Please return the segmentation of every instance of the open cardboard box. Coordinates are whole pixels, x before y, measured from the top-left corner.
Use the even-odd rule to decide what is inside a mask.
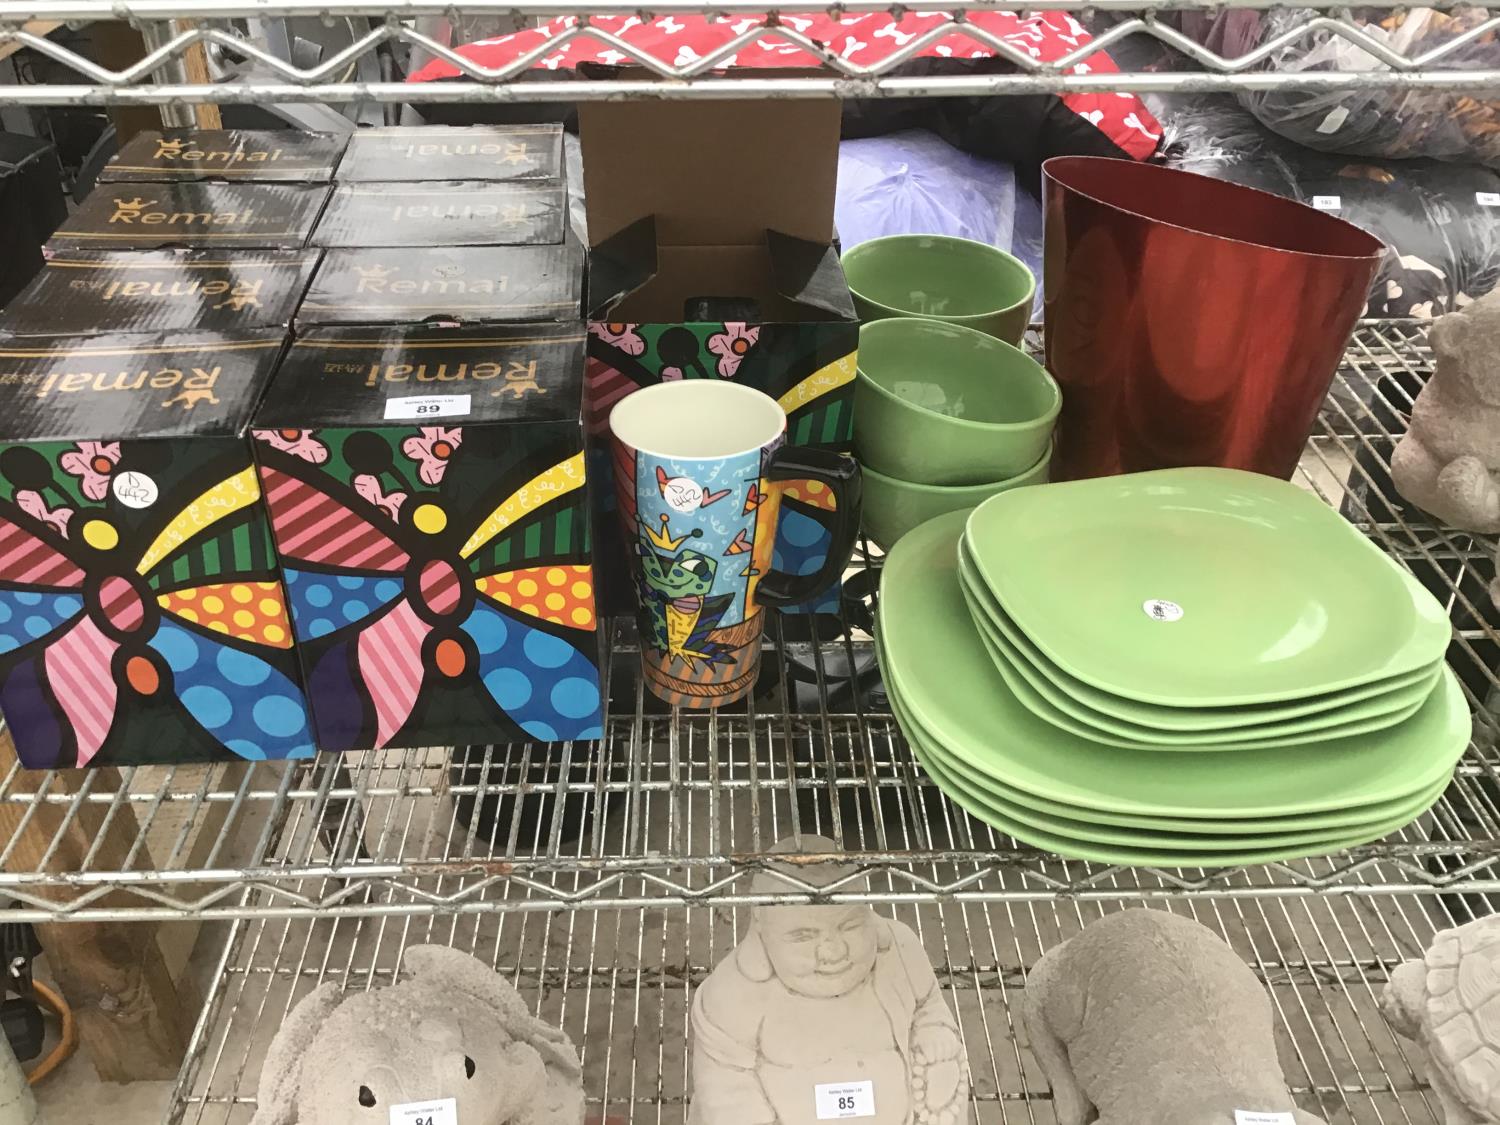
[[[608,414],[617,401],[641,387],[676,378],[734,378],[777,398],[789,415],[789,442],[840,450],[851,448],[858,323],[832,238],[841,103],[834,100],[755,100],[694,102],[650,101],[585,103],[578,108],[590,247],[587,413],[598,509],[597,548],[602,602],[608,612],[624,612],[634,605],[609,476]],[[831,539],[829,501],[825,490],[794,482],[786,486],[774,566],[806,574],[821,565]],[[685,320],[686,304],[703,298],[753,300],[756,313],[745,320]],[[836,590],[803,610],[835,608]]]

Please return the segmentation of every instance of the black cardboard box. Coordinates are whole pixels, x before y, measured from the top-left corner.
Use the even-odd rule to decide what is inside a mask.
[[[242,332],[37,338],[0,342],[0,662],[0,706],[21,762],[33,768],[310,757],[314,745],[283,593],[246,429],[284,344],[281,329]]]
[[[256,418],[255,443],[321,747],[327,750],[600,738],[603,727],[582,428],[582,325],[314,329],[294,340]]]
[[[98,185],[47,244],[47,251],[82,249],[152,249],[172,247],[205,247],[247,249],[299,249],[305,246],[330,191],[326,186],[189,183],[126,183]]]
[[[299,330],[316,325],[359,324],[471,323],[580,320],[584,254],[576,240],[549,246],[434,248],[340,249],[327,251],[295,318]]]
[[[353,134],[336,174],[338,181],[361,182],[425,181],[451,179],[495,181],[533,180],[559,182],[563,177],[563,134],[561,124],[452,127],[397,127],[360,129]]]
[[[318,262],[317,250],[224,252],[219,250],[81,251],[55,252],[31,285],[0,314],[0,336],[20,336],[239,329],[288,326]]]
[[[337,185],[311,241],[320,247],[407,247],[558,244],[564,239],[567,211],[566,193],[561,184],[518,184],[471,181],[442,181],[426,183],[357,183]]]
[[[634,603],[624,566],[626,548],[616,512],[607,444],[609,411],[622,396],[673,378],[730,378],[777,398],[788,415],[788,442],[840,451],[851,449],[858,324],[837,252],[832,243],[840,111],[836,101],[754,99],[693,102],[635,101],[584,103],[578,107],[591,249],[587,299],[589,330],[588,400],[592,474],[601,482],[596,491],[603,612],[624,612]],[[810,573],[826,556],[834,524],[829,490],[790,481],[784,488],[774,566],[792,573]],[[705,298],[753,304],[756,313],[713,320],[688,316],[687,305]],[[836,610],[836,589],[804,609]],[[684,154],[691,154],[691,172],[684,172]]]
[[[219,180],[234,182],[286,182],[329,183],[349,137],[348,133],[316,133],[293,130],[202,130],[185,128],[140,133],[129,140],[100,173],[99,182],[153,182]]]
[[[0,225],[0,305],[4,305],[28,284],[43,263],[43,246],[67,216],[67,207],[61,185],[61,170],[54,145],[39,138],[0,132],[0,213],[5,219]]]

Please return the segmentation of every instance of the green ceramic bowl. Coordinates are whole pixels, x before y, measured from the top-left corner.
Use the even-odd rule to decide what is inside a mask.
[[[1039,363],[1014,346],[963,326],[914,318],[894,318],[868,323],[860,331],[855,402],[855,448],[862,463],[878,472],[913,483],[938,485],[977,484],[1015,477],[1035,465],[1046,449],[1061,406],[1061,392],[1053,379]]]
[[[1013,488],[1046,483],[1052,449],[1049,444],[1041,458],[1024,472],[1012,477],[983,484],[959,486],[942,486],[913,483],[888,476],[865,466],[862,471],[863,487],[861,519],[865,534],[882,549],[888,550],[909,531],[935,517],[951,512],[966,511],[977,506],[993,495]]]
[[[1030,319],[1036,280],[1023,262],[993,246],[963,238],[929,235],[895,235],[864,242],[845,251],[841,261],[861,321],[917,316],[967,326],[1013,344],[1019,343]]]

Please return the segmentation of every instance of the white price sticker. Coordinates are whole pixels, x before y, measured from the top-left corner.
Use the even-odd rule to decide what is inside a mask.
[[[1327,211],[1339,211],[1341,207],[1341,197],[1336,195],[1314,195],[1311,200],[1311,206],[1317,209]]]
[[[817,1120],[824,1120],[875,1117],[873,1081],[867,1080],[862,1082],[821,1084],[815,1086],[815,1101]]]
[[[1144,613],[1153,620],[1165,622],[1174,622],[1181,619],[1184,614],[1183,608],[1177,603],[1164,599],[1149,599],[1143,603],[1142,608]]]
[[[1293,1114],[1289,1112],[1268,1112],[1237,1110],[1235,1112],[1235,1125],[1295,1125],[1295,1119]]]
[[[389,1114],[389,1125],[459,1125],[455,1098],[448,1098],[429,1102],[397,1104],[390,1107]]]
[[[1500,207],[1500,193],[1494,192],[1476,192],[1476,201],[1479,205],[1487,207]]]
[[[432,395],[391,398],[386,401],[384,414],[385,420],[422,420],[449,417],[459,417],[469,415],[471,408],[471,396],[467,394],[455,395]]]

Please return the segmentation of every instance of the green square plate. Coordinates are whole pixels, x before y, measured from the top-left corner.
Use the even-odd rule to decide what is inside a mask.
[[[1411,718],[1437,685],[1444,665],[1440,662],[1413,684],[1387,695],[1309,717],[1230,730],[1189,731],[1156,729],[1096,711],[1072,697],[1028,660],[1028,653],[1017,640],[1013,624],[1002,620],[1003,615],[965,570],[960,548],[959,579],[973,619],[996,666],[1020,702],[1038,716],[1081,737],[1114,746],[1171,751],[1267,749],[1292,745],[1305,745],[1377,731]]]
[[[915,718],[954,756],[1008,786],[1076,808],[1166,817],[1276,817],[1342,809],[1399,799],[1426,790],[1448,777],[1468,742],[1472,725],[1459,682],[1447,668],[1432,695],[1408,721],[1375,733],[1305,746],[1223,753],[1165,753],[1109,747],[1067,732],[1037,717],[1018,701],[991,660],[969,612],[959,583],[957,549],[966,514],[954,513],[928,522],[904,537],[887,556],[880,589],[880,615],[886,659],[882,670]]]
[[[1017,671],[1055,707],[1075,716],[1079,721],[1136,742],[1165,740],[1185,743],[1241,742],[1324,728],[1400,713],[1421,702],[1435,685],[1443,660],[1437,660],[1429,667],[1347,689],[1288,702],[1248,706],[1205,708],[1175,708],[1140,702],[1106,692],[1068,674],[1035,648],[998,604],[977,573],[964,540],[959,541],[960,577],[975,620],[983,618],[998,631],[1002,648],[1011,655]]]
[[[1345,836],[1330,836],[1298,844],[1220,852],[1175,850],[1102,844],[1061,835],[1024,824],[1000,809],[997,800],[966,788],[932,758],[922,759],[920,750],[914,750],[919,762],[944,792],[968,814],[1018,840],[1060,856],[1113,865],[1188,868],[1225,867],[1278,862],[1326,854],[1378,840],[1413,821],[1422,811]]]
[[[969,767],[946,751],[912,719],[896,696],[891,695],[892,707],[916,758],[931,775],[935,767],[947,780],[939,785],[951,796],[949,784],[968,802],[1003,816],[1006,820],[1053,837],[1092,846],[1101,845],[1173,856],[1188,864],[1203,862],[1200,853],[1211,853],[1237,863],[1262,862],[1324,852],[1380,838],[1403,827],[1424,814],[1442,796],[1447,784],[1446,780],[1400,802],[1371,807],[1369,818],[1338,828],[1311,825],[1280,832],[1247,832],[1235,835],[1197,834],[1156,827],[1117,827],[1078,817],[1077,809],[1068,817],[1038,810],[1028,803],[1026,796]]]
[[[1053,484],[998,494],[971,512],[966,535],[977,572],[1011,619],[1041,652],[1069,674],[1112,694],[1169,707],[1211,707],[1262,704],[1341,690],[1429,667],[1443,655],[1452,631],[1442,606],[1400,567],[1321,500],[1287,482],[1234,469],[1186,468]]]

